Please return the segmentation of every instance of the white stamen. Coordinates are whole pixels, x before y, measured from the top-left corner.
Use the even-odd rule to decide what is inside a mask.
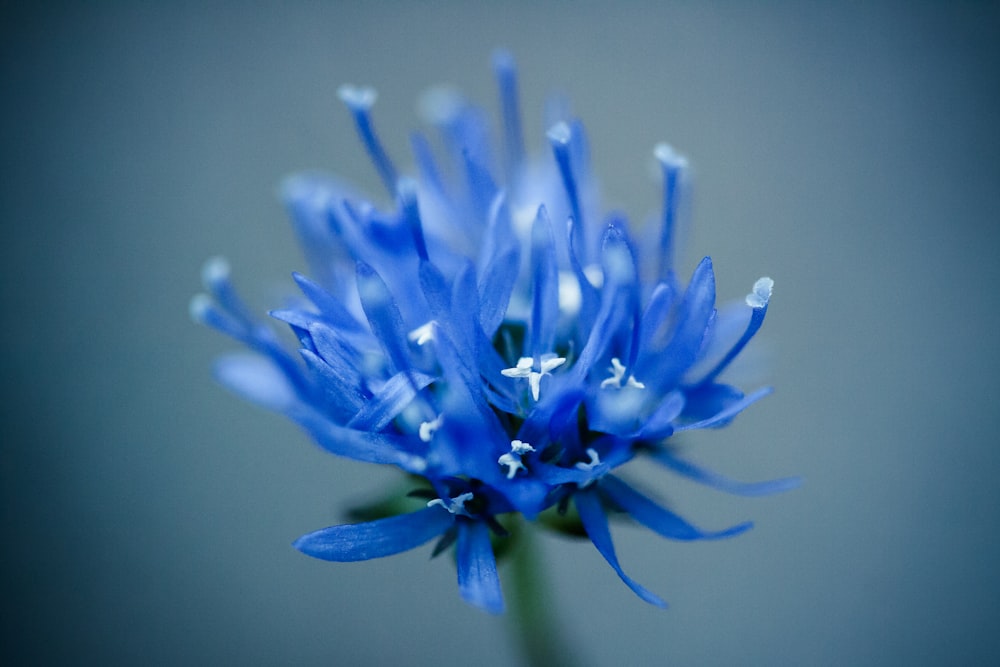
[[[521,455],[526,453],[535,451],[533,447],[529,444],[520,440],[511,440],[511,452],[501,455],[498,459],[498,464],[508,468],[507,479],[513,479],[518,470],[527,470],[521,459]]]
[[[575,468],[585,471],[590,471],[601,464],[599,456],[596,450],[592,448],[588,448],[586,452],[590,460],[589,462],[578,462],[575,464]]]
[[[449,511],[452,515],[459,515],[468,517],[471,516],[464,508],[465,503],[473,498],[474,494],[470,492],[466,492],[454,498],[444,499],[439,498],[432,500],[427,503],[428,507],[438,505]]]
[[[752,292],[746,296],[746,301],[747,305],[755,309],[763,308],[767,305],[773,290],[774,281],[768,277],[762,277],[755,282]]]
[[[527,378],[533,399],[538,402],[540,391],[540,379],[546,375],[551,375],[551,371],[565,363],[566,359],[551,353],[540,356],[540,371],[533,370],[534,362],[533,357],[521,357],[514,368],[503,369],[501,373],[505,376],[515,378]]]
[[[625,377],[626,368],[617,357],[611,359],[612,366],[608,369],[613,373],[611,377],[606,379],[601,382],[600,387],[603,388],[611,387],[619,389],[622,387],[622,381]],[[630,375],[626,381],[626,386],[644,390],[645,385]]]
[[[426,343],[435,339],[434,333],[437,322],[432,320],[410,332],[407,337],[411,342],[415,342],[418,346],[422,346]]]
[[[443,423],[443,414],[437,416],[434,420],[427,422],[422,422],[418,428],[418,435],[423,442],[430,442],[432,439],[437,429],[440,428]]]
[[[523,454],[529,452],[534,452],[535,450],[530,444],[517,439],[511,441],[511,448],[513,453],[519,454]]]

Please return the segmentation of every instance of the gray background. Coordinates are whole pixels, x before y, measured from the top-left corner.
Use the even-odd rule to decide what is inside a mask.
[[[301,533],[336,522],[345,503],[364,499],[396,478],[389,472],[326,456],[284,420],[242,403],[209,380],[211,359],[234,345],[189,321],[186,308],[206,256],[227,254],[242,290],[262,309],[290,284],[289,271],[304,268],[274,192],[282,175],[304,168],[327,167],[378,193],[379,188],[334,91],[344,81],[378,87],[377,120],[390,151],[404,164],[419,91],[449,81],[495,111],[489,56],[494,45],[512,48],[521,65],[526,128],[541,149],[540,104],[555,87],[567,93],[590,130],[594,159],[608,201],[640,219],[658,205],[659,188],[648,172],[652,145],[666,139],[692,157],[699,179],[687,262],[712,254],[722,295],[739,299],[762,273],[776,278],[776,292],[763,334],[776,393],[724,431],[689,439],[694,458],[734,476],[753,480],[801,473],[807,485],[792,494],[755,501],[693,489],[666,473],[647,476],[684,515],[707,527],[752,517],[756,530],[731,542],[677,545],[627,525],[614,528],[619,554],[628,572],[672,603],[665,613],[636,600],[588,544],[544,541],[550,590],[565,631],[591,665],[728,664],[983,664],[1000,661],[997,413],[1000,13],[993,3],[631,3],[613,6],[531,2],[497,8],[493,3],[275,4],[96,3],[3,11],[0,17],[2,350],[2,655],[27,664],[169,664],[506,665],[518,662],[503,621],[462,604],[448,559],[428,562],[428,548],[376,562],[340,566],[307,559],[288,546]]]

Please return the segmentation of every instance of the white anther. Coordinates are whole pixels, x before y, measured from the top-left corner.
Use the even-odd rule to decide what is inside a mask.
[[[424,442],[430,442],[432,439],[436,431],[443,423],[443,413],[430,422],[423,422],[419,425],[418,432],[420,439]]]
[[[377,99],[377,93],[372,87],[361,87],[348,84],[344,84],[339,87],[337,91],[338,98],[352,109],[358,109],[367,110],[371,108]]]
[[[758,309],[766,307],[771,296],[773,289],[774,281],[768,277],[762,277],[755,282],[752,292],[746,296],[746,304],[754,309]]]
[[[444,499],[439,498],[432,500],[427,503],[428,507],[439,505],[454,515],[471,516],[464,508],[465,503],[473,498],[474,494],[470,492],[466,492],[454,498]]]
[[[212,291],[219,285],[229,280],[231,271],[229,262],[224,257],[218,256],[214,256],[204,263],[201,274],[202,282],[206,290]]]
[[[612,376],[602,381],[600,385],[601,388],[611,387],[620,389],[622,386],[622,381],[625,377],[626,368],[617,357],[611,359],[612,366],[608,369],[612,372]],[[645,385],[630,375],[626,381],[626,386],[644,390]]]
[[[498,464],[508,468],[507,479],[513,479],[518,470],[527,470],[521,459],[521,455],[526,453],[535,451],[533,447],[529,444],[520,440],[511,440],[511,451],[502,455],[498,458]]]
[[[654,156],[664,167],[678,169],[685,169],[688,165],[688,160],[682,155],[678,153],[667,143],[659,143],[654,148]]]
[[[432,320],[410,332],[407,337],[411,342],[415,342],[418,346],[422,346],[428,342],[434,340],[435,328],[437,324],[436,321]]]
[[[534,361],[532,357],[521,357],[515,367],[504,369],[500,372],[506,377],[519,378],[527,378],[533,399],[538,401],[540,393],[540,379],[546,375],[551,375],[551,371],[565,363],[566,359],[550,353],[540,356],[540,371],[534,371]]]
[[[570,126],[565,121],[559,121],[548,130],[547,136],[550,141],[565,145],[570,141],[572,134]]]
[[[601,464],[599,456],[596,450],[592,448],[588,448],[586,452],[590,460],[589,462],[578,462],[575,464],[575,468],[585,471],[590,471]]]

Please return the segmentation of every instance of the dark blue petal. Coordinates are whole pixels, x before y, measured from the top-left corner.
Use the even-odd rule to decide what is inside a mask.
[[[457,557],[457,576],[460,595],[468,603],[494,614],[502,613],[505,608],[495,558],[490,541],[489,527],[481,521],[463,521],[458,525]]]
[[[759,482],[743,482],[734,480],[679,458],[665,448],[656,448],[650,452],[651,457],[659,463],[679,474],[694,481],[730,494],[744,496],[761,496],[774,494],[797,488],[801,485],[801,478],[795,477]]]
[[[599,488],[607,497],[638,522],[662,536],[671,539],[686,541],[705,539],[717,539],[735,536],[751,528],[753,523],[746,522],[721,531],[703,531],[639,493],[622,481],[612,475],[606,475],[599,483]]]
[[[646,589],[626,575],[619,564],[614,549],[606,516],[596,491],[592,489],[578,490],[574,497],[577,509],[586,532],[597,549],[626,585],[642,599],[649,603],[662,608],[666,608],[666,603],[656,595]]]
[[[395,516],[366,523],[328,527],[305,535],[294,542],[293,546],[305,554],[323,560],[338,562],[353,562],[393,555],[418,547],[444,532],[453,524],[454,516],[442,507],[432,506],[413,513]]]

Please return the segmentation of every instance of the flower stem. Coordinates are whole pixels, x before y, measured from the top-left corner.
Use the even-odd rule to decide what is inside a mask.
[[[508,581],[513,583],[510,597],[511,605],[509,616],[512,631],[516,636],[527,664],[536,667],[548,667],[579,664],[559,630],[559,625],[552,611],[552,601],[545,586],[545,580],[533,525],[522,522],[517,531],[517,544],[511,556]]]

